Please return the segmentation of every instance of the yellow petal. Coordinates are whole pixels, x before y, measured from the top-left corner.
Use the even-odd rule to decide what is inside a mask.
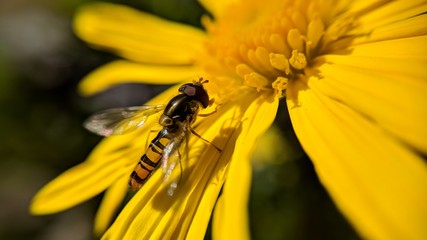
[[[215,208],[212,229],[213,239],[250,239],[248,216],[247,210],[251,180],[251,165],[250,161],[256,140],[264,133],[271,124],[275,118],[278,105],[278,100],[271,103],[265,102],[263,103],[261,99],[257,99],[245,113],[247,120],[242,123],[242,131],[236,143],[235,153],[230,163],[226,181],[220,197]]]
[[[358,18],[362,26],[373,29],[406,19],[416,16],[424,12],[427,8],[427,3],[423,0],[414,0],[405,2],[401,1],[394,1],[384,4],[377,4],[377,8],[366,11],[363,15]],[[349,9],[350,11],[353,9]]]
[[[91,198],[103,191],[121,176],[122,176],[130,171],[123,166],[123,161],[117,161],[118,156],[112,156],[101,161],[93,162],[84,162],[66,171],[42,188],[36,195],[32,201],[30,208],[31,214],[49,214],[65,210]]]
[[[123,176],[112,185],[105,193],[101,203],[96,214],[94,224],[94,230],[95,236],[101,236],[109,226],[111,224],[112,220],[116,213],[125,196],[128,191],[128,186],[129,176]]]
[[[427,239],[427,230],[425,226],[427,216],[427,167],[423,159],[401,142],[391,136],[379,126],[364,116],[350,108],[343,102],[326,96],[312,85],[307,86],[303,81],[290,81],[287,94],[289,111],[295,131],[302,145],[312,160],[321,181],[327,189],[338,206],[365,239]]]
[[[352,46],[351,51],[352,56],[378,57],[395,59],[400,57],[399,62],[409,57],[422,59],[426,57],[427,51],[427,45],[425,44],[427,40],[427,35],[421,36],[416,36],[405,38],[401,38],[374,42],[362,43]],[[375,67],[377,64],[371,65]],[[391,52],[390,49],[394,49]],[[426,23],[427,25],[427,18]]]
[[[104,3],[93,3],[86,5],[79,10],[74,24],[76,34],[84,40],[98,47],[110,50],[125,58],[135,61],[148,63],[167,64],[192,64],[196,58],[202,46],[205,36],[204,32],[193,27],[170,21],[165,20],[150,14],[144,13],[123,5]]]
[[[202,74],[202,70],[194,65],[175,66],[159,65],[151,65],[131,62],[123,60],[118,60],[102,66],[89,74],[82,80],[79,86],[79,91],[84,95],[91,95],[97,93],[115,85],[126,83],[140,83],[163,84],[169,84],[196,79]]]
[[[427,49],[424,45],[427,37],[416,37],[362,45],[355,48],[355,54],[350,56],[343,56],[331,55],[325,56],[324,60],[329,63],[318,68],[323,78],[317,81],[309,82],[318,87],[321,92],[331,97],[344,102],[349,106],[367,116],[380,125],[387,131],[423,153],[427,153],[427,129],[426,125],[427,119],[427,108],[423,107],[427,100],[427,72],[425,68],[427,64]],[[397,50],[395,54],[386,53],[390,48],[397,49],[402,48],[409,51]]]
[[[365,15],[367,16],[360,19],[361,23],[356,31],[365,35],[355,40],[355,44],[362,42],[369,42],[392,39],[426,35],[427,33],[427,17],[425,13],[427,10],[427,4],[425,3],[419,6],[411,6],[412,0],[411,2],[405,1],[395,1],[390,5],[395,5],[392,12],[387,12],[380,14],[376,11],[372,11],[370,15]]]
[[[182,178],[174,195],[169,197],[166,193],[169,187],[169,183],[163,183],[163,175],[161,171],[156,171],[126,206],[113,224],[103,237],[107,239],[145,239],[149,237],[153,238],[174,239],[202,239],[205,233],[212,210],[224,182],[228,164],[230,159],[235,152],[235,147],[244,148],[246,145],[234,146],[242,130],[240,124],[247,108],[255,101],[255,94],[248,96],[242,93],[242,100],[238,101],[239,105],[226,103],[214,114],[206,118],[200,119],[195,130],[202,136],[221,149],[221,153],[211,146],[194,136],[190,137],[188,159],[184,158],[181,162],[183,167]],[[247,124],[253,122],[249,118]]]

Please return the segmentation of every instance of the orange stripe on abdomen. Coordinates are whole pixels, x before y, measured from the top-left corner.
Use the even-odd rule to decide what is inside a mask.
[[[157,167],[162,157],[163,150],[166,145],[170,140],[163,136],[159,140],[157,136],[151,143],[145,154],[141,158],[134,170],[130,176],[129,185],[132,190],[135,190],[141,187],[146,180],[148,179],[151,174]]]

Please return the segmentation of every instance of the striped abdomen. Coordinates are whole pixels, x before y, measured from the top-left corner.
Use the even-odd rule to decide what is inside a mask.
[[[149,177],[154,170],[156,169],[159,164],[162,157],[162,154],[165,147],[170,140],[170,138],[165,133],[165,129],[159,133],[154,140],[153,139],[145,154],[141,158],[134,170],[130,176],[129,187],[133,190],[139,189],[142,185]]]

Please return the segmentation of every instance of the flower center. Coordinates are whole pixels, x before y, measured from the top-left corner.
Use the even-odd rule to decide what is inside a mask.
[[[230,7],[228,11],[211,22],[207,19],[204,23],[212,39],[206,44],[208,58],[214,58],[210,61],[205,59],[207,71],[215,71],[215,75],[218,75],[218,70],[224,67],[229,70],[227,76],[236,79],[240,79],[240,85],[254,89],[259,92],[274,92],[277,97],[283,97],[288,81],[298,78],[312,62],[314,58],[328,50],[328,44],[338,38],[350,29],[351,21],[343,21],[338,24],[331,24],[333,15],[334,4],[327,1],[321,1],[322,7],[318,1],[312,2],[265,0],[263,1],[242,1],[238,4]],[[329,26],[333,28],[328,30],[324,27]]]

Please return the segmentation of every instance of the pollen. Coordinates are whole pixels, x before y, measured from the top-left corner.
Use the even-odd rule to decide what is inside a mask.
[[[216,76],[220,75],[223,81],[239,81],[240,85],[261,93],[273,93],[279,98],[283,97],[288,81],[294,81],[307,72],[307,68],[311,67],[315,58],[331,50],[328,45],[347,34],[354,26],[354,19],[350,16],[342,16],[338,19],[332,18],[337,14],[332,11],[338,7],[333,1],[307,1],[267,0],[275,4],[267,4],[257,1],[251,1],[251,5],[244,2],[237,3],[226,12],[219,19],[210,19],[205,16],[203,23],[210,37],[206,44],[207,55],[203,56],[208,75]],[[228,69],[229,73],[224,73],[224,69]],[[230,85],[225,82],[221,86]],[[208,57],[211,61],[205,61]],[[267,5],[272,7],[266,8]]]

